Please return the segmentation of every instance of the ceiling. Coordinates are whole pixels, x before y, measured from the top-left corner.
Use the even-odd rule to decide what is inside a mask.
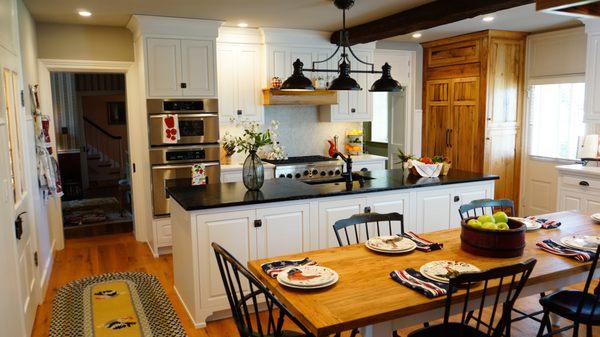
[[[83,24],[124,27],[132,14],[141,14],[221,20],[225,21],[225,25],[234,26],[241,22],[245,22],[251,27],[271,27],[309,29],[331,31],[339,29],[341,25],[341,15],[339,10],[335,8],[330,0],[167,0],[46,0],[24,0],[36,21],[73,24]],[[492,23],[485,23],[478,17],[457,22],[422,31],[422,37],[417,40],[409,34],[388,39],[394,41],[423,42],[488,29],[503,29],[519,31],[534,32],[576,25],[578,21],[566,16],[537,13],[533,4],[494,13],[495,19]],[[348,15],[348,26],[353,26],[427,3],[433,0],[358,0]],[[78,15],[77,11],[83,9],[93,12],[91,17],[85,18]]]

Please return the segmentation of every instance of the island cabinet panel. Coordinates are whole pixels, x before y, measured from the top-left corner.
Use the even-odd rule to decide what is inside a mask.
[[[595,171],[596,167],[588,167],[581,168],[577,171],[570,168],[579,166],[577,165],[558,166],[559,171],[557,196],[558,200],[557,207],[558,211],[567,210],[576,210],[589,213],[596,213],[600,212],[600,176]]]
[[[320,248],[337,247],[339,246],[333,227],[336,221],[350,217],[353,215],[365,212],[366,202],[366,198],[350,198],[346,199],[329,200],[319,202],[319,217],[320,239]],[[353,232],[349,231],[350,240],[356,243],[356,236]]]
[[[390,194],[371,197],[367,198],[368,207],[370,211],[382,214],[389,213],[398,213],[404,215],[404,228],[405,232],[410,231],[417,232],[418,230],[409,215],[410,203],[410,193],[401,193],[395,192]],[[392,222],[392,229],[394,234],[397,234],[401,233],[402,229],[400,222]],[[370,233],[375,233],[376,230],[374,224],[370,224]],[[387,234],[387,229],[383,232]]]
[[[256,217],[259,222],[255,225],[257,234],[257,256],[267,257],[286,255],[310,250],[309,229],[310,231],[310,208],[308,203],[306,204],[285,206],[279,207],[272,207],[256,210]]]

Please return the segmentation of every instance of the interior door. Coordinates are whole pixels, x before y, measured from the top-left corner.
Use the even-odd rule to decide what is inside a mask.
[[[425,119],[423,133],[422,155],[425,156],[443,155],[451,158],[451,149],[449,145],[449,134],[452,127],[452,122],[450,110],[451,106],[450,98],[451,92],[451,80],[431,80],[426,83],[425,95],[426,103]]]
[[[26,188],[22,147],[21,122],[23,112],[20,108],[18,96],[18,78],[17,73],[4,68],[2,78],[4,114],[6,118],[6,125],[8,138],[6,144],[0,152],[8,154],[8,174],[0,177],[8,180],[8,187],[3,199],[7,212],[1,213],[8,215],[7,227],[12,229],[8,235],[12,243],[1,246],[3,250],[12,250],[16,248],[16,282],[5,284],[18,293],[18,304],[8,311],[1,311],[5,314],[14,311],[23,318],[24,327],[27,335],[30,335],[33,325],[38,302],[36,291],[37,287],[37,263],[35,256],[37,248],[37,242],[31,217],[29,194]],[[11,280],[14,274],[8,275],[13,268],[7,265],[7,270],[2,269],[4,276]],[[12,256],[12,252],[8,252],[8,256]],[[15,324],[11,321],[8,325]],[[13,336],[20,336],[20,333]],[[1,284],[6,280],[1,280]]]
[[[451,114],[452,118],[449,139],[449,143],[453,168],[460,170],[475,172],[481,172],[483,165],[483,159],[482,155],[483,151],[481,143],[483,126],[479,126],[479,78],[475,77],[455,79],[451,81]]]

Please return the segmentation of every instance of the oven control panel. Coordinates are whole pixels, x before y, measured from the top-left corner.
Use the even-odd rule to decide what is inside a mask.
[[[165,156],[167,161],[197,160],[201,160],[206,158],[206,153],[204,149],[200,149],[196,150],[174,151],[165,152]]]

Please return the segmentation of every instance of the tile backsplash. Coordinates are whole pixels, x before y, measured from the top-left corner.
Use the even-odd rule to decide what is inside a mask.
[[[340,149],[343,145],[345,132],[351,129],[362,129],[362,122],[319,122],[317,107],[311,106],[281,106],[277,107],[267,106],[265,109],[265,126],[269,126],[272,119],[281,122],[278,131],[280,144],[284,147],[287,156],[318,155],[325,155],[328,149],[327,139],[333,138],[334,134],[340,137],[339,143]],[[242,129],[232,124],[221,124],[220,131],[221,136],[227,131],[236,136],[242,133]],[[232,162],[242,162],[246,155],[236,153],[233,157]]]

